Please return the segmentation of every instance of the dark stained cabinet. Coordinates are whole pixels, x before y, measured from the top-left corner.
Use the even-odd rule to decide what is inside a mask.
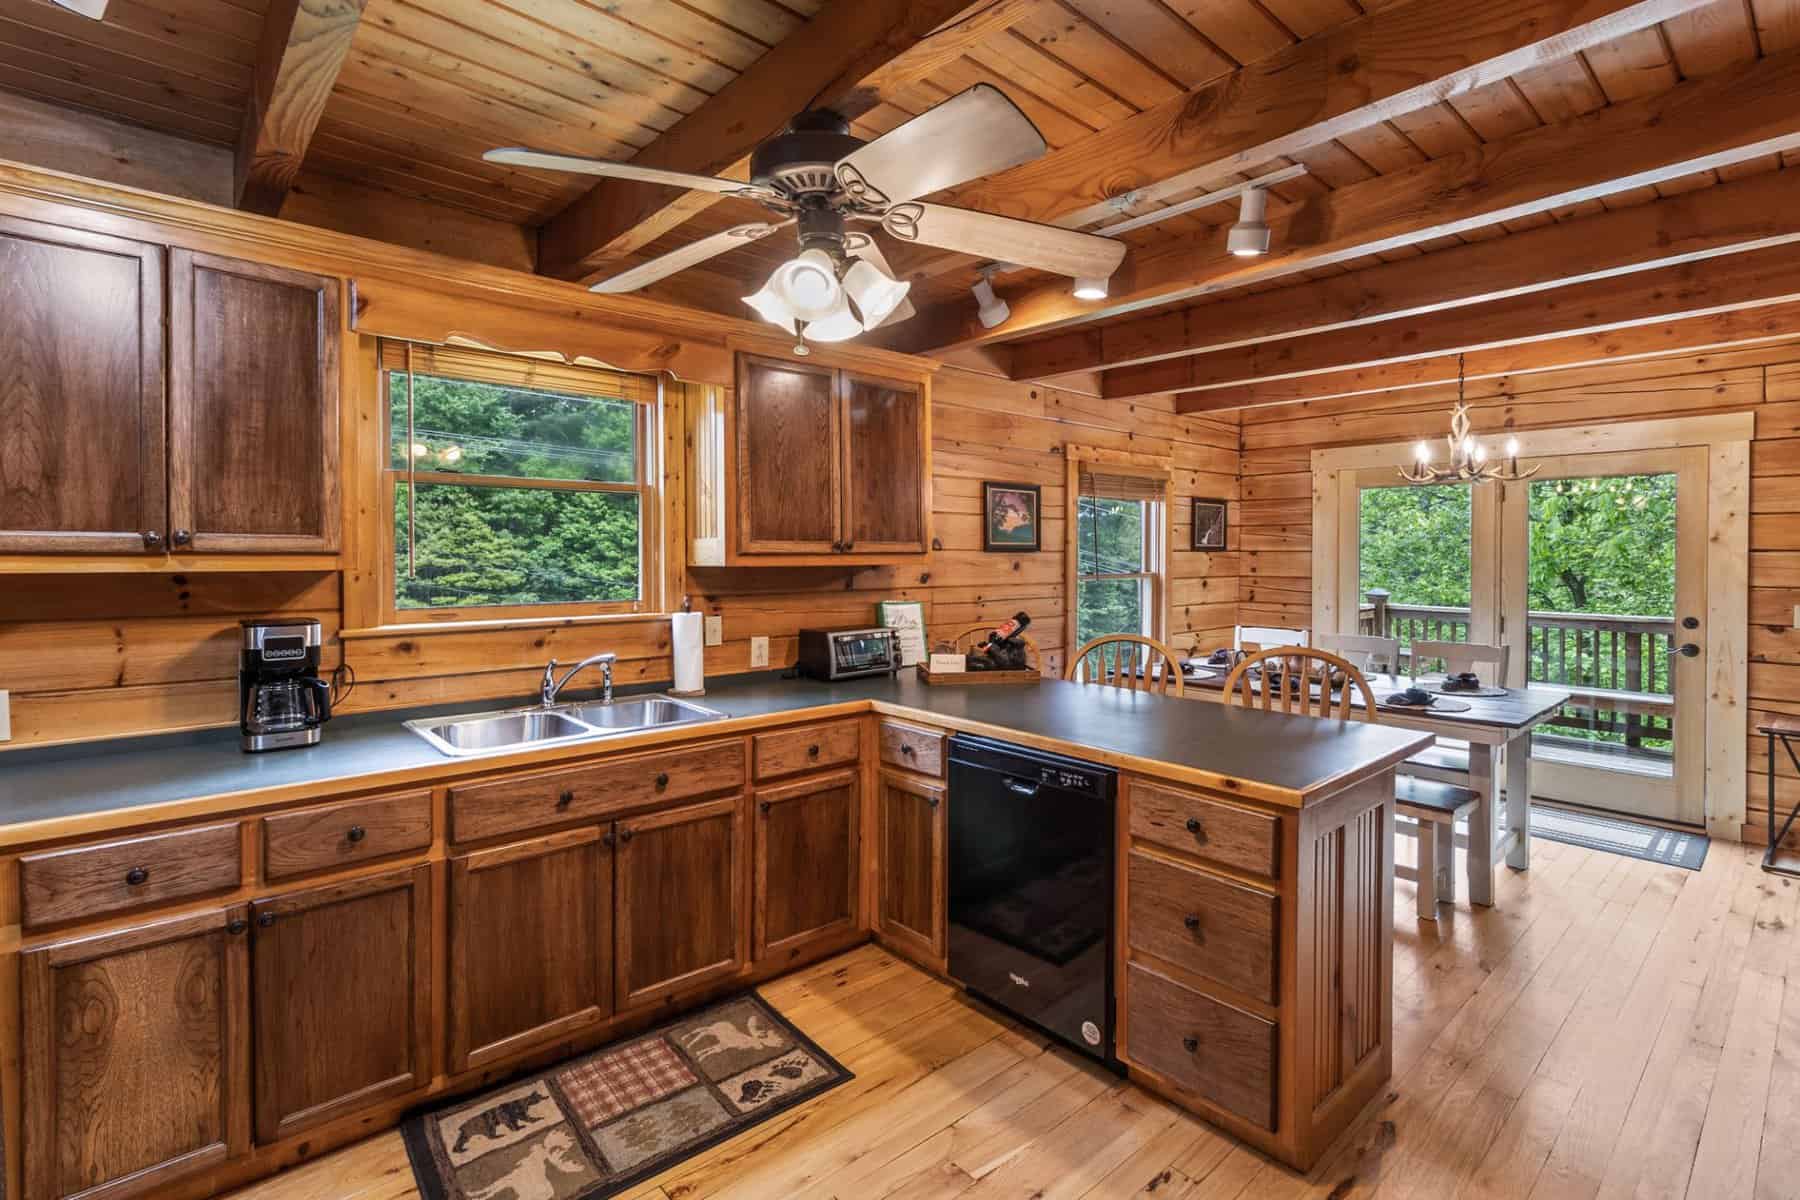
[[[880,775],[876,809],[879,826],[879,888],[878,931],[901,947],[927,960],[941,961],[946,955],[947,818],[945,786],[883,770]]]
[[[111,934],[61,941],[21,955],[24,1050],[24,1175],[26,1200],[134,1196],[247,1151],[249,1144],[249,981],[248,910],[242,907],[138,925]]]
[[[450,863],[448,1016],[451,1073],[485,1066],[529,1046],[594,1025],[611,1013],[613,855],[598,828],[586,827],[453,858]],[[657,914],[657,921],[673,925],[680,903]]]
[[[727,977],[744,966],[749,949],[746,918],[748,856],[742,798],[728,798],[668,810],[615,823],[617,928],[615,969],[617,1006],[621,1010],[659,1000],[669,994]]]
[[[925,415],[922,397],[917,385],[844,373],[839,376],[843,403],[845,463],[844,524],[845,550],[849,553],[924,553],[925,539],[927,489],[922,445]]]
[[[0,553],[161,551],[166,533],[163,299],[162,251],[155,246],[0,216],[0,442]]]
[[[174,549],[237,552],[330,552],[338,548],[339,286],[336,279],[176,249],[170,263],[169,538]]]
[[[422,866],[257,901],[252,905],[253,1021],[255,1060],[255,1138],[260,1144],[274,1141],[354,1110],[425,1086],[431,1075],[428,1050],[431,916],[430,867]]]
[[[739,360],[737,430],[739,548],[743,553],[830,554],[840,543],[839,504],[841,460],[836,372],[828,368],[746,356]]]
[[[812,941],[849,931],[857,924],[860,870],[857,831],[860,802],[859,772],[852,768],[796,783],[757,791],[753,798],[755,809],[755,959],[759,961],[803,948]]]

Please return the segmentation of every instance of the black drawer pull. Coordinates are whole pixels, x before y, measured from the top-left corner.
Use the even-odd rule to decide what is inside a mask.
[[[353,825],[347,832],[347,840],[353,844],[362,842],[366,836],[366,831],[361,825]]]
[[[1184,917],[1184,924],[1187,929],[1192,932],[1198,932],[1200,925],[1200,918],[1194,914],[1189,914]]]
[[[130,886],[139,886],[147,882],[149,874],[146,868],[140,866],[129,869],[124,880]]]
[[[556,803],[557,809],[566,809],[571,806],[574,798],[574,794],[572,790],[564,790],[559,793]]]
[[[257,916],[257,925],[261,928],[267,928],[273,925],[276,919],[275,914],[271,912],[263,912]]]
[[[915,749],[911,744],[902,743],[899,748],[902,755],[908,757],[913,757],[916,753]]]
[[[657,774],[654,781],[657,790],[664,790],[668,786],[670,779],[669,775],[665,772]]]
[[[1199,1044],[1198,1039],[1193,1036],[1188,1036],[1183,1038],[1183,1046],[1186,1051],[1191,1054],[1197,1052]]]
[[[1202,831],[1201,823],[1198,818],[1190,817],[1186,821],[1185,826],[1188,832],[1196,836],[1200,835]]]
[[[808,757],[816,759],[820,756],[821,750],[819,745],[813,744],[808,747],[807,751]]]
[[[227,933],[234,935],[240,935],[246,932],[248,926],[248,922],[240,918],[231,920],[227,926]]]

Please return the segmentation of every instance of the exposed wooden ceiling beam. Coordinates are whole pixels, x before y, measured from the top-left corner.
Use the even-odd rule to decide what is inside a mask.
[[[809,107],[830,108],[851,119],[869,110],[885,91],[928,76],[978,42],[1014,24],[1043,0],[835,0],[708,100],[634,155],[634,164],[692,173],[747,178],[747,156],[758,144],[779,132],[794,115]],[[590,282],[618,259],[645,246],[717,200],[718,196],[617,180],[602,180],[540,229],[540,273]]]
[[[1019,337],[1208,294],[1514,219],[1800,146],[1800,53],[1788,53],[1680,85],[1664,93],[1634,100],[1311,197],[1270,217],[1275,252],[1257,260],[1232,257],[1222,245],[1197,253],[1191,237],[1173,238],[1132,252],[1112,280],[1111,296],[1102,302],[1077,301],[1060,281],[1007,291],[1013,317],[995,329],[983,329],[969,306],[946,307],[898,327],[886,345],[916,351]]]
[[[1415,316],[1591,280],[1800,240],[1800,170],[1771,172],[1621,210],[1609,211],[1254,295],[1157,312],[1102,326],[1085,327],[1009,346],[1012,379],[1037,380],[1066,374],[1133,366],[1238,347],[1277,338],[1291,338]]]
[[[1726,312],[1473,352],[1465,356],[1466,379],[1473,381],[1683,353],[1695,353],[1759,342],[1792,340],[1800,324],[1800,302]],[[1197,414],[1267,407],[1404,389],[1455,386],[1458,357],[1451,355],[1402,363],[1174,395],[1177,412]]]
[[[276,215],[300,168],[362,17],[365,0],[273,0],[266,14],[247,112],[236,152],[234,182],[238,208],[267,215]]]

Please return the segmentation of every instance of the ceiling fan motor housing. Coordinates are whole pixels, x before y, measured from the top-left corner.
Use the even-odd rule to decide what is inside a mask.
[[[829,110],[810,110],[792,119],[787,130],[763,143],[752,154],[750,175],[752,182],[796,201],[809,196],[825,197],[841,191],[834,164],[866,143],[850,134],[848,122],[840,115]]]

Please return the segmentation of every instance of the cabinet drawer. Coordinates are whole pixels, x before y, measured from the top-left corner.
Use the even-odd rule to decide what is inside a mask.
[[[431,794],[428,789],[276,814],[261,819],[265,877],[271,880],[285,879],[425,849],[432,843]]]
[[[1127,1058],[1207,1100],[1269,1131],[1276,1129],[1277,1025],[1185,987],[1136,963],[1127,969]]]
[[[844,721],[756,735],[752,740],[755,778],[764,781],[808,771],[856,763],[860,755],[860,721]]]
[[[237,824],[227,823],[24,856],[20,861],[23,928],[32,929],[86,917],[168,903],[234,889],[242,882],[241,847]]]
[[[943,777],[946,739],[941,732],[884,720],[879,727],[880,758],[885,764],[935,777]]]
[[[459,785],[448,791],[452,839],[462,843],[559,823],[606,817],[661,802],[741,789],[747,778],[744,742],[733,740],[682,748],[678,751],[633,755],[588,765]]]
[[[1129,946],[1269,1003],[1278,1002],[1277,897],[1205,872],[1169,863],[1134,850],[1130,855],[1127,930]]]
[[[1280,817],[1217,802],[1200,795],[1150,782],[1134,780],[1130,783],[1131,836],[1242,872],[1274,878],[1279,874],[1281,826]]]

